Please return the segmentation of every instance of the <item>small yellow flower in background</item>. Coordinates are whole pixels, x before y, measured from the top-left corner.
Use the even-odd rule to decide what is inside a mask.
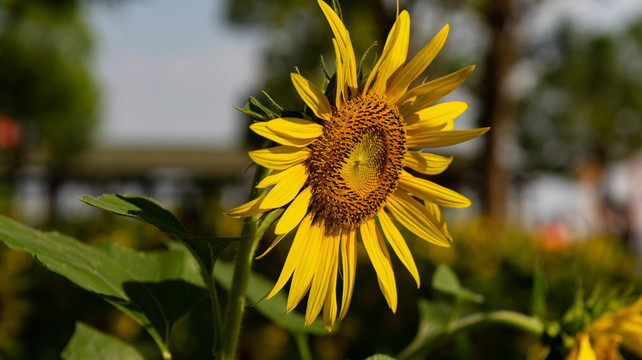
[[[622,347],[642,358],[642,296],[636,302],[615,312],[607,312],[588,325],[576,338],[576,344],[567,358],[567,360],[600,360],[623,359],[618,349]]]
[[[357,238],[361,240],[377,274],[381,290],[393,312],[397,306],[396,284],[386,241],[420,286],[420,281],[417,269],[409,249],[393,219],[420,238],[440,246],[449,246],[451,241],[440,207],[464,208],[470,205],[470,201],[458,193],[410,173],[405,168],[430,176],[443,172],[453,159],[423,152],[419,149],[448,146],[467,141],[484,133],[489,129],[453,130],[453,120],[467,109],[466,103],[453,101],[434,105],[437,101],[460,85],[474,71],[472,66],[408,90],[411,83],[420,76],[444,44],[448,31],[447,25],[407,64],[410,20],[406,10],[399,13],[386,41],[382,54],[361,88],[358,83],[355,56],[349,34],[341,20],[327,4],[319,0],[319,4],[333,31],[336,56],[336,93],[331,100],[316,86],[299,74],[291,74],[295,89],[315,115],[315,119],[281,118],[252,124],[250,128],[256,133],[281,145],[248,153],[253,161],[274,171],[258,184],[259,188],[275,186],[265,195],[229,211],[226,215],[245,217],[284,207],[284,212],[275,227],[276,239],[268,251],[289,233],[297,230],[279,279],[267,298],[274,296],[292,278],[286,311],[292,311],[309,291],[304,325],[310,325],[322,310],[326,329],[330,331],[338,316],[339,321],[346,315],[351,299],[355,278]],[[337,307],[337,274],[340,266],[342,277],[341,309]]]

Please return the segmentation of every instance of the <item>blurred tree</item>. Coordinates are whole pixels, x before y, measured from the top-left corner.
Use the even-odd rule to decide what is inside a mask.
[[[99,117],[99,96],[96,82],[91,73],[90,64],[92,48],[92,39],[84,19],[81,0],[0,0],[0,112],[17,123],[20,129],[19,145],[1,155],[4,169],[0,169],[0,180],[10,181],[15,170],[21,166],[23,154],[35,150],[44,154],[48,169],[47,180],[49,199],[48,211],[50,220],[54,221],[57,214],[56,204],[58,189],[64,176],[68,160],[89,145]]]
[[[489,31],[489,41],[483,65],[484,73],[484,80],[479,90],[482,100],[479,122],[485,126],[491,126],[491,131],[487,134],[483,158],[485,179],[483,194],[485,213],[497,223],[502,224],[507,220],[508,210],[508,192],[511,187],[512,179],[512,165],[507,152],[514,139],[514,131],[515,115],[512,96],[507,92],[507,80],[519,55],[519,51],[515,35],[515,30],[519,25],[523,13],[523,9],[517,11],[514,0],[493,0],[480,7],[480,15]]]
[[[90,57],[92,49],[92,40],[84,20],[80,2],[75,0],[0,0],[0,111],[18,123],[21,128],[21,150],[39,148],[50,154],[50,163],[53,168],[61,166],[67,158],[87,146],[98,119],[98,93],[96,83],[90,72]]]
[[[539,73],[539,83],[520,102],[519,136],[524,152],[527,168],[569,172],[586,163],[594,163],[603,168],[608,162],[625,158],[642,147],[642,97],[642,60],[642,18],[626,29],[617,32],[590,36],[574,29],[568,25],[561,27],[551,44],[534,48],[532,55]]]
[[[538,83],[520,101],[518,131],[526,170],[544,170],[575,174],[578,180],[591,196],[588,208],[592,228],[606,233],[628,231],[626,215],[618,215],[621,219],[614,218],[614,214],[624,214],[621,207],[628,204],[615,204],[604,191],[606,178],[605,169],[616,161],[625,159],[642,149],[642,78],[642,18],[619,30],[607,33],[589,34],[580,31],[567,24],[561,26],[549,43],[534,47],[530,58],[537,70]]]

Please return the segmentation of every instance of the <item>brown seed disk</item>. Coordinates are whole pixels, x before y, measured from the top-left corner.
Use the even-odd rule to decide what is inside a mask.
[[[343,104],[340,109],[334,108],[331,120],[323,122],[323,134],[309,146],[311,153],[306,163],[308,178],[307,182],[312,192],[311,211],[316,213],[317,218],[325,220],[326,230],[353,229],[376,214],[384,204],[387,197],[395,190],[400,173],[404,166],[405,134],[402,119],[396,106],[386,102],[380,97],[370,95],[357,97]]]

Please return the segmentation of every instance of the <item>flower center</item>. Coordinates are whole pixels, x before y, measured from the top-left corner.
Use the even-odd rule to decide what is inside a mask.
[[[404,165],[405,135],[401,117],[396,107],[373,95],[357,97],[343,104],[340,109],[333,108],[332,120],[323,122],[323,135],[309,146],[311,153],[306,163],[308,174],[308,184],[312,190],[311,211],[316,212],[316,217],[324,220],[328,231],[342,229],[353,229],[376,214],[382,207],[387,197],[396,188],[399,175]]]

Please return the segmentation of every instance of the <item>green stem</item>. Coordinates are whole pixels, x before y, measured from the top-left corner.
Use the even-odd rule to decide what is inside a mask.
[[[255,237],[257,242],[262,238],[264,234],[274,221],[282,214],[283,210],[279,209],[280,210],[275,210],[270,212],[263,217],[260,224],[256,230]]]
[[[303,360],[313,360],[312,356],[310,348],[309,349],[308,337],[306,334],[302,333],[293,333],[293,336],[295,340],[297,347],[299,351],[300,359]]]
[[[414,341],[398,355],[398,360],[406,360],[416,358],[423,358],[429,352],[446,341],[454,335],[477,328],[499,324],[509,326],[532,334],[536,336],[541,336],[545,330],[545,324],[538,318],[511,311],[496,311],[485,313],[476,313],[454,320],[448,328],[444,328],[441,333],[421,341]]]
[[[221,352],[217,358],[225,360],[231,360],[235,358],[241,324],[242,317],[245,305],[245,296],[248,284],[252,259],[258,240],[255,236],[257,228],[258,215],[246,217],[243,223],[242,232],[235,258],[234,271],[233,277],[225,312],[222,332],[223,344],[222,342]],[[256,186],[267,174],[268,170],[258,165],[257,167],[250,192],[249,200],[255,199],[262,195],[265,190],[256,188]],[[214,331],[221,331],[220,327]]]
[[[448,333],[452,332],[453,331],[454,323],[461,310],[463,306],[463,302],[461,300],[457,299],[456,300],[454,305],[453,305],[451,310],[445,323],[443,332]]]
[[[159,349],[164,360],[172,360],[172,355],[167,346],[163,341],[159,335],[154,331],[148,331],[148,332],[151,336]]]
[[[493,311],[495,312],[483,313],[478,313],[467,316],[455,321],[453,325],[453,332],[458,331],[464,331],[479,326],[486,325],[501,324],[510,326],[532,334],[537,336],[541,336],[545,329],[545,324],[538,318],[511,311]]]
[[[212,311],[213,324],[214,334],[213,353],[216,357],[220,352],[222,340],[222,329],[221,310],[218,295],[214,278],[213,273],[207,275],[207,282],[210,295],[210,299]]]

